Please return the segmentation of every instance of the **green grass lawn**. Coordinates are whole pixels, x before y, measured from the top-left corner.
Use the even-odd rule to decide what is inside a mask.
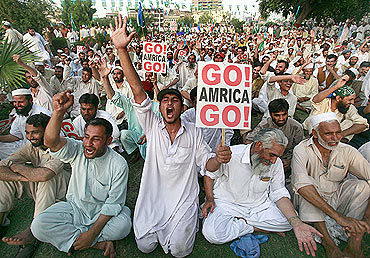
[[[307,257],[306,253],[301,253],[298,248],[293,232],[289,232],[285,238],[274,234],[269,234],[269,240],[265,243],[261,245],[261,257],[287,257],[291,258],[300,257]],[[219,245],[212,245],[205,240],[201,232],[198,232],[193,252],[189,257],[198,258],[218,258],[237,257],[230,249],[229,244]],[[11,236],[26,228],[31,222],[33,211],[33,201],[27,197],[17,202],[16,208],[10,213],[9,217],[12,222],[7,235]],[[117,253],[117,257],[171,257],[165,254],[159,246],[152,254],[143,254],[137,248],[132,231],[128,237],[118,242],[116,246]],[[143,160],[141,160],[135,164],[130,165],[130,172],[128,184],[127,201],[128,206],[133,212],[137,196],[140,182]],[[65,253],[59,251],[49,244],[41,244],[38,249],[35,256],[37,258],[47,258],[68,257]],[[0,242],[0,257],[3,258],[13,257],[17,251],[17,247],[7,245]],[[98,250],[85,250],[87,251],[76,252],[73,257],[87,258],[94,257],[103,257],[103,252]],[[370,238],[368,234],[365,238],[363,246],[366,256],[370,258]],[[323,247],[319,245],[316,257],[326,257]],[[201,193],[200,197],[202,201],[205,193]]]

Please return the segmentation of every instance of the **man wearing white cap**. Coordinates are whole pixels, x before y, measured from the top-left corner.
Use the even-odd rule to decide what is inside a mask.
[[[15,119],[11,125],[10,134],[6,135],[0,135],[0,159],[4,159],[13,153],[20,147],[25,143],[26,135],[25,131],[26,121],[28,117],[35,114],[43,113],[49,115],[52,113],[50,111],[38,105],[33,103],[31,92],[29,89],[17,89],[12,92],[13,101],[13,105],[16,111]]]
[[[41,74],[35,69],[28,65],[24,63],[19,55],[15,54],[12,57],[15,62],[26,70],[25,76],[28,84],[29,84],[34,103],[39,105],[52,112],[52,89],[49,84]]]
[[[112,86],[113,90],[118,92],[122,95],[127,96],[125,97],[129,98],[133,97],[132,91],[130,87],[125,79],[122,68],[120,66],[116,66],[112,68],[112,71],[108,77],[109,77],[110,85]],[[122,108],[119,107],[112,103],[112,102],[108,97],[106,105],[106,110],[114,119],[117,125],[121,125],[126,119],[125,113]]]
[[[52,77],[55,73],[55,71],[54,70],[44,66],[46,65],[42,62],[35,62],[34,64],[37,71],[41,73],[41,75],[43,75],[47,82],[50,83],[51,76]]]
[[[10,22],[6,21],[2,21],[2,28],[5,30],[4,41],[7,40],[7,41],[10,45],[21,44],[22,40],[23,37],[21,33],[19,33],[16,29],[12,28]]]
[[[295,204],[299,206],[299,215],[303,221],[313,223],[323,236],[321,240],[329,258],[340,257],[365,257],[361,250],[361,241],[365,232],[370,232],[370,208],[369,204],[370,190],[369,182],[370,178],[370,165],[356,149],[346,144],[341,143],[342,132],[336,113],[330,112],[313,116],[310,120],[313,129],[311,138],[303,141],[294,149],[292,163],[292,181],[293,189],[296,195]],[[343,252],[336,246],[335,239],[339,235],[347,238],[345,232],[348,236],[348,245]],[[338,235],[330,234],[332,226],[338,226]]]
[[[302,68],[304,77],[303,76],[306,81],[304,84],[300,84],[294,83],[292,87],[293,93],[297,98],[297,108],[305,111],[308,112],[311,110],[311,98],[317,94],[318,92],[318,83],[317,79],[313,76],[312,77],[313,71],[313,63],[311,63]]]

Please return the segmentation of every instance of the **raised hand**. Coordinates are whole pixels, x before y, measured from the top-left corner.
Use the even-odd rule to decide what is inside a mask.
[[[16,54],[14,54],[13,56],[12,54],[13,61],[20,65],[24,63],[23,62],[20,55]]]
[[[110,69],[108,69],[106,59],[104,58],[101,59],[103,60],[96,61],[95,64],[98,71],[101,77],[105,77],[109,75],[110,71]]]
[[[301,84],[302,84],[306,83],[306,79],[305,79],[299,75],[292,75],[291,79],[294,83]]]
[[[229,146],[222,146],[221,143],[217,146],[216,151],[216,158],[219,163],[227,163],[229,162],[231,158],[231,154],[232,154]]]
[[[53,108],[55,112],[59,112],[64,113],[73,105],[74,101],[74,97],[69,92],[65,91],[65,92],[60,93],[53,96]]]
[[[111,23],[110,26],[112,33],[111,38],[113,41],[113,43],[117,49],[120,49],[128,47],[127,46],[131,41],[136,32],[133,32],[128,35],[127,34],[127,17],[125,16],[123,20],[121,15],[120,13],[118,17],[119,18],[115,17],[115,27],[113,27]]]

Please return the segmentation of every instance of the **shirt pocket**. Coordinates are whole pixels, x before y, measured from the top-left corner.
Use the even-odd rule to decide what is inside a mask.
[[[344,165],[332,165],[328,171],[326,177],[328,181],[337,182],[342,182],[345,177],[347,173],[347,172]]]
[[[175,164],[183,164],[188,163],[190,162],[190,158],[193,150],[191,147],[178,147],[175,155],[173,155],[172,160]],[[190,164],[189,165],[190,167]]]
[[[270,183],[271,179],[268,181],[263,181],[259,178],[257,177],[255,180],[253,187],[254,191],[254,192],[258,193],[262,193],[268,190]]]
[[[93,198],[97,200],[105,202],[104,201],[107,199],[109,191],[109,184],[105,185],[98,181],[99,180],[94,179],[92,182],[92,187],[91,189]]]

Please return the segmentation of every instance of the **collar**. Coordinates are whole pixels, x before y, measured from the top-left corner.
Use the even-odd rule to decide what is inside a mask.
[[[250,152],[251,150],[252,144],[248,144],[245,149],[244,153],[241,160],[241,163],[247,164],[251,164],[250,156]]]
[[[180,117],[180,124],[181,122],[180,128],[177,134],[178,135],[182,134],[184,130],[184,129],[188,130],[188,125],[183,119],[182,120],[180,115]],[[164,117],[160,117],[162,118],[160,124],[160,126],[161,130],[165,130],[166,125],[165,124],[163,118]]]

